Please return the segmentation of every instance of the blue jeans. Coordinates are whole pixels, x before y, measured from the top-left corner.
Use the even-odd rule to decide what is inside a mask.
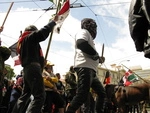
[[[93,69],[87,68],[75,68],[75,70],[78,76],[78,80],[77,93],[76,95],[71,102],[69,108],[68,106],[68,111],[67,109],[66,113],[75,113],[75,112],[81,105],[87,101],[90,88],[91,88],[96,92],[98,97],[97,96],[96,108],[96,112],[99,113],[103,113],[103,108],[104,100],[106,97],[105,89],[104,88],[96,75],[96,73]]]

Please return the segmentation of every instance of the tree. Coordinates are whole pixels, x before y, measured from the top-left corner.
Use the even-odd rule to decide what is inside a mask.
[[[5,68],[4,72],[5,76],[6,77],[10,80],[14,77],[15,77],[14,69],[12,69],[10,65],[6,64],[5,63]]]

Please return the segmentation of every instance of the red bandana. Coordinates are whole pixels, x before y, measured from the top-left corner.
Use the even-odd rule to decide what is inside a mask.
[[[20,49],[22,41],[26,38],[26,36],[30,34],[32,32],[30,31],[25,31],[21,36],[18,41],[17,47],[17,51],[20,55]]]

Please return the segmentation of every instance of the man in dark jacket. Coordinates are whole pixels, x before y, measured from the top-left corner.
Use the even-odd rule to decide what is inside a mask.
[[[143,51],[145,55],[145,57],[150,58],[150,1],[148,0],[131,0],[131,2],[129,12],[129,23],[130,33],[133,40],[135,44],[135,47],[137,51],[141,52]]]
[[[18,100],[12,112],[13,113],[22,113],[27,102],[30,98],[30,97],[32,94],[34,98],[31,103],[30,106],[28,113],[41,113],[41,109],[44,103],[45,99],[45,93],[43,80],[42,75],[42,73],[44,65],[44,59],[40,44],[39,43],[43,41],[48,37],[50,32],[52,31],[54,26],[56,25],[56,21],[58,20],[58,16],[55,16],[54,19],[42,28],[39,30],[33,25],[27,27],[22,35],[19,40],[17,50],[20,56],[21,66],[22,64],[24,74],[23,78],[24,82],[22,93],[22,94]]]

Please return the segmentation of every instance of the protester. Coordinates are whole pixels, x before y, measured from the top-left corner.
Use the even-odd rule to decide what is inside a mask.
[[[61,77],[60,73],[56,73],[57,79],[58,77],[58,82],[56,84],[57,90],[59,93],[63,98],[65,101],[66,96],[65,98],[65,87],[63,83],[60,79],[61,79]]]
[[[104,110],[103,109],[104,99],[106,98],[106,94],[104,88],[99,80],[97,76],[97,68],[99,63],[103,63],[105,59],[102,55],[102,57],[99,57],[99,55],[95,48],[95,44],[93,40],[96,38],[97,31],[97,27],[96,23],[93,19],[89,18],[84,18],[81,22],[81,27],[82,29],[76,34],[75,41],[75,51],[74,68],[77,74],[78,78],[77,88],[77,92],[67,109],[66,113],[75,113],[75,112],[82,104],[86,102],[91,87],[97,94],[96,111],[98,113],[103,113]]]
[[[2,94],[2,90],[4,86],[4,77],[5,65],[5,61],[9,58],[11,53],[10,49],[6,48],[8,47],[2,46],[0,44],[0,105],[1,107],[2,97],[3,99]]]
[[[61,79],[61,77],[60,73],[56,73],[57,79],[58,77],[58,82],[56,83],[57,91],[64,101],[65,104],[64,107],[66,106],[66,100],[65,87],[63,83],[60,79]],[[59,113],[59,108],[55,105],[54,113]]]
[[[49,22],[49,23],[39,30],[33,25],[31,25],[25,28],[24,32],[21,36],[18,41],[18,45],[17,49],[18,53],[20,56],[21,66],[22,64],[24,74],[23,78],[24,82],[22,93],[20,97],[15,105],[13,110],[12,113],[23,113],[24,108],[28,100],[30,99],[30,98],[32,94],[34,98],[31,102],[30,107],[28,112],[31,113],[41,113],[42,111],[42,107],[44,103],[45,99],[45,93],[43,80],[42,75],[42,73],[44,65],[44,58],[40,44],[42,41],[46,40],[49,35],[49,34],[53,29],[56,24],[57,20],[58,20],[58,16],[55,16],[54,19]]]
[[[20,73],[16,78],[16,82],[13,87],[11,93],[10,99],[9,102],[8,109],[7,113],[11,113],[13,108],[21,94],[23,85],[23,72],[22,69]]]
[[[47,79],[49,83],[45,82],[45,79],[44,79],[44,81],[45,87],[46,97],[43,109],[43,113],[53,113],[56,106],[58,109],[59,113],[64,113],[65,102],[64,101],[61,95],[60,96],[58,89],[57,91],[56,83],[58,82],[58,78],[57,77],[53,72],[53,66],[55,65],[50,62],[48,62],[45,67],[43,73],[43,78],[44,78],[46,78],[46,81]]]
[[[77,82],[78,78],[76,72],[75,73],[74,68],[75,67],[71,66],[70,65],[69,72],[66,73],[65,77],[66,87],[65,85],[66,89],[65,87],[67,96],[67,101],[66,104],[67,102],[66,110],[70,104],[70,103],[75,95],[76,95],[77,87]],[[76,112],[76,113],[80,113],[80,109],[79,108]]]

